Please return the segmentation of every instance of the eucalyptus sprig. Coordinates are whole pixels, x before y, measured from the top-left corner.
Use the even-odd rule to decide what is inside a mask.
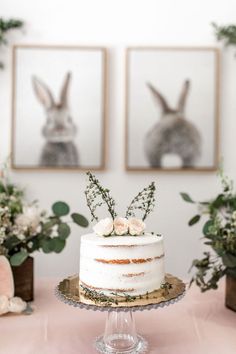
[[[135,216],[135,210],[138,210],[144,213],[143,214],[142,220],[144,221],[147,217],[153,210],[155,205],[155,193],[156,189],[155,184],[153,181],[149,186],[145,188],[134,197],[127,209],[126,214],[126,218],[132,217]]]
[[[86,198],[87,202],[87,205],[91,213],[92,218],[92,222],[94,220],[98,221],[98,216],[97,218],[96,212],[97,208],[103,205],[107,205],[108,211],[112,219],[114,220],[117,215],[117,214],[115,210],[115,201],[113,198],[110,194],[110,190],[102,186],[99,181],[91,172],[87,172],[89,183],[86,188],[85,193]]]

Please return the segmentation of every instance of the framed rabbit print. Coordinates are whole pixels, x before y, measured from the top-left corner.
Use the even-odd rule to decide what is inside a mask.
[[[13,82],[12,115],[13,122],[12,137],[12,168],[17,169],[86,169],[99,170],[105,167],[106,97],[106,49],[98,47],[52,46],[21,45],[13,47]]]
[[[136,47],[127,49],[126,58],[127,71],[126,76],[126,142],[125,157],[127,170],[190,171],[212,171],[218,168],[219,127],[219,51],[215,48],[207,48],[195,47],[191,48],[175,47]]]

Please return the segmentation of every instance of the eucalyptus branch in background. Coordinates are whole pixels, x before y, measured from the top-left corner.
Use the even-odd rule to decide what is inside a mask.
[[[147,217],[153,210],[155,205],[155,193],[156,189],[155,184],[153,181],[149,186],[145,188],[134,197],[126,211],[126,218],[132,217],[135,216],[135,210],[139,210],[144,213],[143,214],[142,220],[144,221]]]
[[[102,187],[102,186],[99,181],[91,172],[87,172],[88,177],[89,179],[89,183],[86,188],[85,193],[86,198],[87,202],[87,206],[88,206],[92,216],[92,221],[94,220],[98,221],[98,217],[96,215],[96,209],[102,205],[106,205],[108,209],[108,211],[113,220],[114,220],[117,215],[116,211],[115,210],[115,200],[111,197],[109,189]]]
[[[23,27],[23,21],[16,19],[12,19],[6,20],[2,18],[0,18],[0,46],[9,44],[8,43],[6,37],[7,33],[11,30],[15,29],[19,29]],[[2,62],[0,62],[0,68],[2,69],[4,66]]]
[[[212,23],[212,24],[216,38],[219,41],[223,41],[224,45],[228,46],[231,45],[236,45],[236,25],[230,24],[231,25],[220,26],[215,23]]]

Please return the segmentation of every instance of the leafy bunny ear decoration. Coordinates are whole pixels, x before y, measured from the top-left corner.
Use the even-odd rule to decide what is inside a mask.
[[[156,189],[155,184],[153,181],[149,186],[145,188],[134,197],[126,211],[126,218],[133,217],[135,216],[135,210],[139,210],[143,212],[143,215],[142,220],[144,221],[147,217],[153,210],[155,205],[155,193]]]
[[[111,197],[109,189],[103,188],[100,183],[98,179],[90,172],[87,172],[88,177],[89,179],[89,183],[86,188],[85,193],[86,198],[87,202],[87,206],[89,207],[92,217],[92,221],[94,220],[98,221],[98,218],[95,213],[97,208],[103,205],[107,205],[108,211],[111,216],[112,219],[114,220],[117,215],[114,208],[115,206],[115,200]]]

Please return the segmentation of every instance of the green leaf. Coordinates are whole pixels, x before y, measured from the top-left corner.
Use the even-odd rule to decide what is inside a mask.
[[[40,249],[40,241],[39,239],[35,237],[35,238],[30,241],[32,244],[32,248],[31,246],[30,251],[28,250],[29,253],[33,253],[35,251]]]
[[[12,266],[20,266],[28,257],[28,252],[26,250],[22,250],[22,251],[16,253],[12,256],[10,258],[10,262]]]
[[[200,220],[201,216],[199,215],[195,215],[194,217],[189,220],[188,225],[191,226],[195,224]]]
[[[59,217],[62,216],[68,215],[70,211],[69,205],[64,202],[60,201],[59,201],[55,203],[54,203],[52,207],[52,209],[55,215]]]
[[[41,244],[43,252],[47,254],[52,252],[54,249],[54,245],[51,241],[53,240],[51,239],[43,239],[41,242]]]
[[[64,249],[66,242],[66,241],[58,237],[55,237],[52,239],[54,248],[53,250],[55,253],[59,253]]]
[[[223,194],[219,194],[216,199],[211,203],[213,204],[211,204],[213,208],[217,209],[224,205],[225,203],[224,196]]]
[[[0,193],[5,193],[6,191],[4,184],[1,182],[0,183]]]
[[[202,231],[205,236],[207,236],[209,232],[209,229],[212,225],[213,227],[214,222],[211,220],[209,220],[204,224],[203,229]]]
[[[222,257],[222,260],[225,266],[231,268],[232,268],[236,267],[236,256],[228,253],[226,255],[225,253]]]
[[[8,249],[9,250],[13,249],[14,248],[22,242],[22,241],[18,239],[15,235],[8,237],[4,242],[4,247]]]
[[[58,220],[54,218],[42,225],[42,230],[45,231],[49,230],[50,229],[59,222],[58,221]]]
[[[190,203],[195,203],[192,199],[187,193],[181,192],[180,194],[183,200]]]
[[[71,213],[72,220],[77,224],[82,227],[88,227],[89,223],[87,219],[82,215],[77,213],[73,213],[72,215]]]
[[[65,223],[61,223],[60,225],[59,223],[58,230],[58,234],[59,238],[64,240],[65,239],[70,235],[71,231],[69,226]]]

